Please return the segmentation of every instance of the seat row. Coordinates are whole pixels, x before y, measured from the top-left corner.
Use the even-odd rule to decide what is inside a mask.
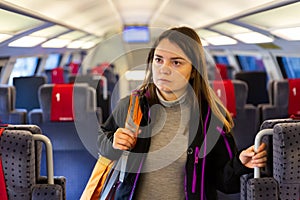
[[[265,120],[269,119],[286,118],[292,116],[299,116],[300,112],[300,79],[287,79],[283,80],[273,81],[269,83],[269,88],[268,92],[270,96],[270,103],[254,105],[247,102],[248,92],[249,88],[246,82],[239,80],[226,80],[212,81],[210,82],[213,90],[227,108],[231,114],[235,123],[233,130],[237,143],[238,149],[242,149],[252,144],[255,136],[259,129],[259,127]]]
[[[66,177],[66,199],[79,199],[98,156],[96,142],[98,134],[98,130],[101,123],[100,116],[101,112],[96,105],[96,93],[95,89],[84,83],[78,83],[76,84],[43,84],[39,87],[38,98],[40,108],[35,108],[28,112],[28,124],[38,126],[41,130],[42,134],[49,138],[52,143],[53,147],[54,175]],[[3,98],[6,97],[6,101],[1,101],[1,103],[6,102],[5,106],[9,108],[11,100],[15,96],[10,94],[15,88],[11,86],[4,87],[6,92]],[[42,153],[40,171],[41,175],[45,175],[47,171],[46,160],[46,150],[43,148]],[[23,124],[19,121],[8,121],[9,124]],[[26,109],[23,114],[26,115]]]

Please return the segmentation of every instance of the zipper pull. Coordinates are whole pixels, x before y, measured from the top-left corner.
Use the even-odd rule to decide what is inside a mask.
[[[196,192],[196,188],[197,176],[196,167],[199,161],[199,147],[197,147],[195,148],[194,157],[194,166],[193,173],[192,188],[192,193],[195,193]]]
[[[194,164],[198,164],[199,158],[199,147],[196,147],[195,150],[194,159],[195,157],[194,161]]]

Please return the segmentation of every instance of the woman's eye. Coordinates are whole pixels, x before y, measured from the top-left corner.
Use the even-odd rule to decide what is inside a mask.
[[[173,61],[174,66],[180,66],[181,64],[181,62],[177,61]]]
[[[154,59],[156,63],[162,63],[162,59],[160,58],[156,58]]]

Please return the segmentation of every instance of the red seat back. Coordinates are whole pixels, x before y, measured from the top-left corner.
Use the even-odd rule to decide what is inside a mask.
[[[218,80],[224,80],[228,79],[227,70],[227,66],[224,64],[218,64],[220,63],[216,64],[215,79]]]
[[[288,80],[289,86],[289,96],[288,109],[288,113],[289,115],[293,115],[300,116],[300,79],[290,79]]]
[[[233,83],[230,81],[232,80],[225,80],[221,81],[214,81],[213,84],[213,88],[217,96],[219,97],[223,104],[228,110],[232,116],[232,117],[236,117],[236,104],[234,88]]]
[[[74,120],[73,99],[73,84],[55,84],[52,91],[52,98],[51,107],[50,120],[53,121],[72,121]]]
[[[55,68],[51,71],[51,80],[52,80],[51,82],[56,84],[60,84],[64,83],[64,72],[63,68],[59,67]]]

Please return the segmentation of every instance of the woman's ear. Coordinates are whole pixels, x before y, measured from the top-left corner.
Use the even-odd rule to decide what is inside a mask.
[[[191,74],[190,79],[194,79],[196,75],[196,71],[193,67]]]

